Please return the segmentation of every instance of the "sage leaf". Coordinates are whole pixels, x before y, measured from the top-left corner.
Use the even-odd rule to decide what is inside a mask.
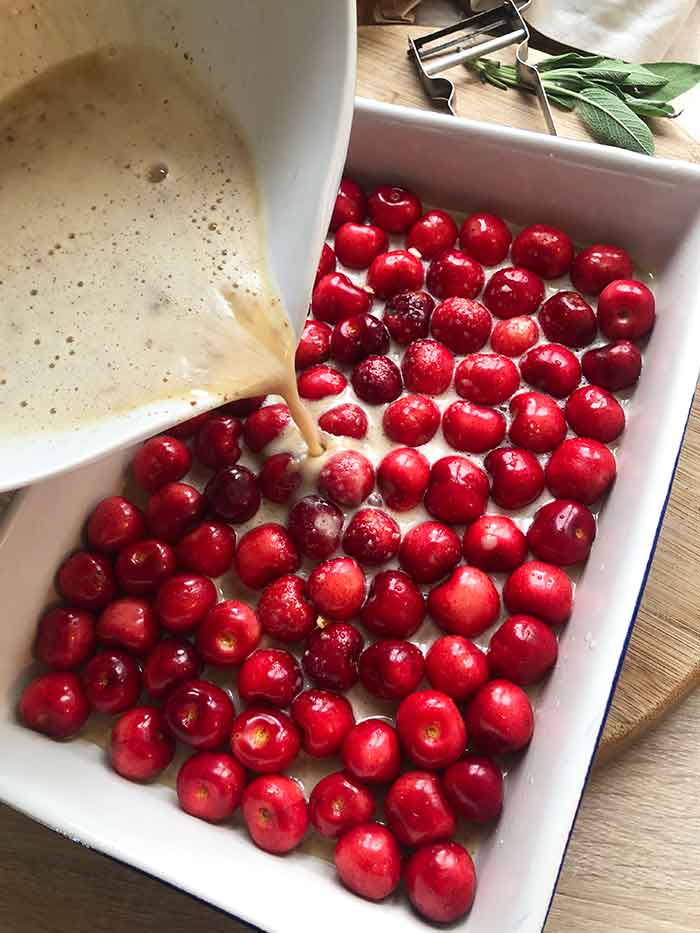
[[[602,61],[602,56],[587,55],[574,52],[570,52],[559,55],[548,57],[537,64],[538,69],[543,72],[564,67],[580,68],[592,65]]]
[[[637,89],[645,91],[652,90],[663,87],[668,83],[668,79],[642,68],[641,68],[630,73],[626,80],[622,83],[627,88]]]
[[[655,150],[653,136],[648,126],[630,108],[626,103],[603,87],[589,87],[579,92],[575,109],[576,113],[594,138],[599,142],[644,154],[653,155]]]
[[[678,112],[675,109],[672,104],[655,99],[639,98],[629,95],[625,95],[624,99],[630,109],[639,115],[649,117],[668,117],[673,118],[678,116]]]
[[[545,86],[546,95],[549,100],[560,108],[569,111],[574,110],[576,100],[567,96],[559,95],[557,94],[556,89],[549,86]]]
[[[667,82],[660,90],[654,93],[654,98],[658,100],[667,101],[673,100],[680,95],[700,83],[700,64],[696,64],[677,62],[659,62],[644,64],[645,69],[665,78]]]

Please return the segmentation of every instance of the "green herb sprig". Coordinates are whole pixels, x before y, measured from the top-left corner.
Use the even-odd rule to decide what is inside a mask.
[[[538,65],[544,88],[550,102],[565,110],[574,111],[593,137],[598,142],[653,156],[655,149],[651,127],[644,121],[650,117],[674,118],[679,114],[670,102],[700,82],[700,65],[676,62],[633,64],[620,60],[572,52],[543,59]],[[469,64],[482,80],[502,89],[515,88],[532,91],[531,87],[519,81],[515,67],[491,59],[481,58]]]

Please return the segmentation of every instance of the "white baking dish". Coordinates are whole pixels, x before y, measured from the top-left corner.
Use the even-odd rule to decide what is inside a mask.
[[[490,209],[518,222],[550,222],[563,226],[579,240],[620,242],[655,279],[659,319],[647,352],[643,376],[628,408],[628,426],[618,452],[620,476],[600,519],[599,534],[578,589],[573,617],[562,634],[560,661],[538,699],[535,737],[529,750],[509,776],[503,817],[476,854],[479,889],[473,911],[461,926],[475,933],[530,933],[541,928],[630,631],[662,516],[697,376],[700,339],[700,294],[697,288],[697,258],[700,253],[700,171],[692,166],[636,156],[597,146],[361,101],[357,103],[349,156],[350,173],[365,180],[400,181],[416,188],[426,200],[457,210]],[[340,933],[381,927],[387,933],[426,929],[401,898],[377,907],[349,894],[335,880],[332,865],[305,852],[275,859],[255,849],[241,831],[207,825],[180,813],[171,789],[158,784],[146,788],[129,784],[105,768],[101,749],[87,742],[53,743],[18,726],[14,709],[38,613],[50,594],[52,571],[77,540],[84,515],[94,502],[118,487],[126,453],[34,487],[23,495],[0,538],[0,587],[4,608],[0,637],[0,798],[49,826],[176,885],[264,929],[281,933]]]

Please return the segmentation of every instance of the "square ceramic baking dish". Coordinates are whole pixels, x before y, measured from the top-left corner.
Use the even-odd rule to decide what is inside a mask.
[[[597,146],[358,100],[349,153],[349,172],[367,183],[389,180],[415,188],[427,202],[460,211],[490,209],[518,223],[542,221],[562,226],[579,241],[624,243],[641,268],[653,273],[659,318],[646,353],[643,376],[628,408],[628,426],[618,451],[620,476],[600,518],[599,534],[577,590],[574,614],[562,634],[559,663],[536,701],[536,732],[529,750],[507,778],[506,806],[501,820],[476,853],[479,889],[473,911],[459,926],[474,933],[532,933],[542,926],[634,618],[666,502],[696,380],[700,339],[700,291],[697,287],[697,258],[700,254],[700,171],[689,165],[648,158]],[[241,830],[207,825],[180,812],[171,789],[163,785],[133,786],[105,767],[101,748],[82,740],[58,744],[21,728],[15,720],[15,706],[38,614],[51,593],[53,570],[78,540],[83,516],[96,501],[118,488],[127,452],[36,486],[25,492],[7,520],[0,542],[0,589],[3,605],[0,647],[0,798],[63,833],[186,890],[263,929],[277,933],[347,933],[381,927],[385,933],[417,933],[425,927],[400,898],[378,907],[347,893],[335,879],[332,865],[305,852],[275,859],[254,848]]]

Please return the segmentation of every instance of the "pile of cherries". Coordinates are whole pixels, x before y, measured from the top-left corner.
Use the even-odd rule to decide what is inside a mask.
[[[625,250],[602,244],[577,252],[564,231],[538,224],[515,236],[497,216],[475,213],[459,227],[446,212],[424,209],[414,193],[385,185],[368,195],[345,178],[333,212],[334,245],[324,247],[308,319],[296,355],[301,396],[329,402],[318,423],[327,434],[359,441],[368,433],[367,410],[381,412],[384,433],[393,446],[377,465],[351,443],[325,457],[314,493],[301,496],[300,462],[283,448],[290,417],[287,406],[249,398],[197,417],[142,445],[132,463],[133,478],[146,495],[144,509],[119,495],[102,500],[86,521],[85,547],[67,558],[57,572],[57,588],[64,603],[46,612],[39,624],[34,655],[51,671],[33,680],[22,693],[19,715],[27,726],[62,740],[78,733],[92,711],[115,716],[108,755],[115,771],[132,781],[152,781],[171,763],[178,741],[194,751],[178,771],[177,794],[183,810],[206,821],[226,821],[240,805],[252,841],[271,853],[287,853],[302,841],[310,823],[320,835],[337,840],[334,863],[345,886],[364,897],[381,901],[403,881],[412,905],[430,921],[452,921],[471,907],[476,881],[471,857],[452,837],[459,819],[481,825],[498,819],[503,801],[502,757],[525,748],[533,733],[534,713],[524,688],[542,680],[557,660],[556,630],[572,613],[573,586],[564,568],[586,560],[597,529],[592,507],[615,480],[616,460],[607,446],[624,430],[625,414],[613,392],[633,386],[642,369],[638,344],[654,326],[654,298],[646,285],[632,279],[632,264]],[[301,751],[314,758],[339,758],[343,766],[318,782],[306,800],[301,784],[285,774]],[[395,703],[395,720],[378,717],[357,721],[345,692],[359,682],[372,697]],[[250,603],[221,597],[213,579],[232,574],[251,591]],[[553,498],[536,511],[526,533],[504,512],[522,510],[547,489]],[[251,524],[264,500],[287,507],[287,522]],[[411,640],[428,616],[438,635],[425,655]],[[453,452],[432,462],[419,450],[439,432]],[[206,676],[211,669],[233,673],[240,702]],[[211,471],[203,492],[183,480],[194,460]],[[403,535],[394,516],[419,507],[428,512]],[[577,290],[560,290],[545,300],[544,282],[568,275]],[[507,615],[483,650],[474,642],[498,622],[503,602]],[[261,459],[257,474],[239,462],[243,446]],[[335,270],[337,260],[348,270],[366,270],[366,286]],[[376,821],[375,789],[383,789],[383,822]],[[435,400],[453,387],[458,399],[440,408]],[[405,248],[389,249],[389,236],[405,237]],[[599,332],[610,342],[592,349]]]

